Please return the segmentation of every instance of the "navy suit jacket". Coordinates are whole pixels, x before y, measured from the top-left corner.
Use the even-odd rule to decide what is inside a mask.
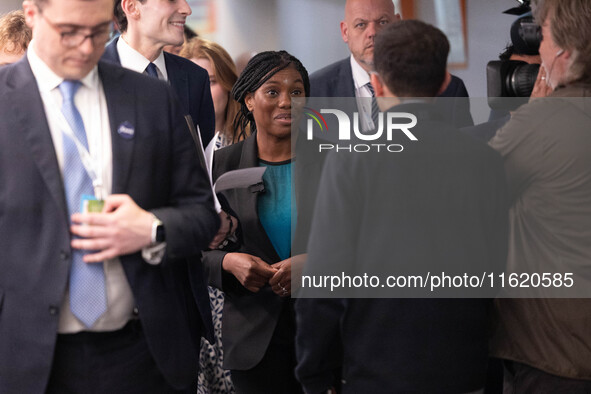
[[[215,115],[209,82],[209,77],[208,72],[191,61],[167,52],[164,52],[166,66],[169,82],[173,89],[176,93],[182,107],[183,114],[190,114],[196,127],[199,126],[204,149],[215,134]],[[119,37],[110,43],[106,48],[104,53],[102,59],[119,65],[121,64],[120,58],[117,49],[117,44]]]
[[[98,69],[107,102],[111,130],[113,171],[112,192],[128,194],[141,207],[152,212],[163,221],[167,234],[166,255],[160,265],[148,265],[137,252],[119,257],[133,293],[148,346],[158,367],[171,385],[182,389],[196,379],[201,335],[211,333],[212,327],[208,296],[199,256],[217,230],[219,221],[212,204],[212,196],[207,176],[199,166],[196,151],[173,91],[164,83],[104,62],[99,62]],[[0,356],[0,393],[43,393],[50,374],[59,318],[59,309],[67,287],[71,256],[69,218],[62,178],[42,101],[35,79],[26,57],[19,62],[0,69],[0,219]],[[134,125],[135,132],[132,139],[122,138],[117,131],[122,121]]]
[[[355,97],[355,88],[350,60],[350,56],[323,68],[310,75],[311,97]],[[446,116],[447,119],[456,127],[466,127],[474,124],[471,116],[467,90],[462,80],[457,77],[452,75],[452,79],[446,90],[438,96],[446,99],[438,100],[438,111]]]

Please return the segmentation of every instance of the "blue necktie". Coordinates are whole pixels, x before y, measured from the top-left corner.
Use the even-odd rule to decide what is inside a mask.
[[[158,79],[158,77],[157,68],[155,64],[150,62],[148,66],[146,68],[146,73],[150,76],[154,77]]]
[[[370,81],[366,85],[370,91],[372,96],[371,109],[371,114],[374,125],[374,128],[377,129],[379,125],[378,124],[378,116],[380,111],[377,102],[374,89]]]
[[[84,251],[74,249],[72,255],[72,263],[70,271],[70,307],[73,314],[87,327],[91,327],[98,318],[105,312],[107,305],[103,263],[88,263],[83,262]],[[81,196],[94,194],[92,181],[84,167],[75,143],[69,136],[63,133],[63,140],[64,166],[63,173],[68,209],[70,214],[81,211]],[[63,98],[62,107],[62,112],[75,136],[84,147],[88,149],[86,134],[82,118],[74,103],[74,96],[81,85],[80,81],[65,80],[58,86]]]

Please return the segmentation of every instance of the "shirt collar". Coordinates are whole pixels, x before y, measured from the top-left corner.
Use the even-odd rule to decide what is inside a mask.
[[[371,81],[369,75],[354,58],[351,53],[350,60],[352,69],[352,73],[354,82],[356,89],[362,88]]]
[[[120,36],[117,42],[117,49],[120,59],[121,65],[126,68],[143,74],[150,61],[139,52],[133,48],[126,42],[122,36]],[[162,75],[164,80],[168,80],[164,55],[163,51],[161,51],[159,56],[151,63],[154,63]]]
[[[27,52],[27,58],[40,91],[45,92],[49,92],[55,89],[62,83],[64,79],[56,74],[37,54],[34,49],[35,44],[33,40],[29,45]],[[99,87],[98,68],[96,64],[89,73],[79,81],[83,84],[82,85],[91,89],[95,89]]]

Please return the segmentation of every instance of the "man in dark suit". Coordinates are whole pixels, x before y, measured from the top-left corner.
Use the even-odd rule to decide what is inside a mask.
[[[204,149],[215,134],[215,115],[207,71],[188,60],[164,51],[165,45],[181,45],[184,41],[184,25],[187,16],[191,14],[191,9],[186,0],[173,1],[157,0],[116,0],[114,12],[122,35],[108,44],[102,59],[121,65],[126,68],[153,76],[164,81],[168,81],[178,96],[184,114],[189,114],[200,131]]]
[[[395,13],[395,8],[392,0],[347,0],[345,7],[345,18],[340,24],[342,38],[349,48],[351,56],[327,66],[310,75],[311,97],[346,97],[369,98],[373,96],[369,73],[374,69],[374,39],[376,34],[390,23],[400,20],[400,15]],[[446,79],[438,95],[445,98],[439,102],[441,107],[440,112],[445,113],[456,127],[461,127],[474,125],[469,110],[468,93],[462,80],[446,72]],[[360,112],[370,114],[365,117],[366,121],[365,130],[372,130],[370,100],[363,100],[359,102]]]
[[[163,393],[184,391],[197,379],[200,336],[212,333],[209,304],[199,256],[219,227],[206,174],[199,167],[196,151],[173,91],[164,83],[98,60],[109,37],[113,0],[27,0],[23,4],[26,19],[35,36],[24,59],[0,70],[0,240],[0,393],[122,392]],[[100,206],[94,214],[80,207]]]
[[[487,316],[491,301],[485,298],[472,298],[476,293],[456,292],[450,288],[436,293],[411,284],[416,276],[446,272],[452,274],[492,272],[501,269],[506,255],[507,213],[506,188],[501,159],[493,150],[442,121],[430,100],[421,98],[435,96],[444,80],[449,44],[442,31],[422,22],[409,20],[393,23],[376,36],[375,74],[371,76],[381,110],[388,113],[409,113],[416,117],[417,123],[410,131],[416,139],[411,141],[403,132],[374,142],[383,144],[384,148],[373,153],[332,152],[327,158],[321,179],[308,246],[308,258],[303,279],[313,276],[315,285],[302,281],[302,297],[296,301],[297,334],[296,341],[298,364],[296,374],[308,394],[326,392],[341,374],[342,393],[442,392],[467,393],[481,389],[485,382],[488,350],[487,333]],[[346,276],[362,278],[334,289],[319,283],[318,278]],[[405,148],[391,153],[384,146],[397,143]],[[363,284],[363,275],[373,278]],[[455,295],[458,299],[442,298],[446,296]]]

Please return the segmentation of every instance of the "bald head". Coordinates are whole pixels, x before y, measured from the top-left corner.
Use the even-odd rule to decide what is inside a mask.
[[[375,34],[389,24],[400,19],[399,15],[395,13],[395,8],[392,0],[347,0],[345,7],[345,19],[341,23],[341,30],[342,38],[347,44],[356,61],[368,72],[373,69],[373,49]]]
[[[359,9],[365,8],[375,10],[380,10],[393,16],[395,15],[395,11],[394,2],[391,0],[347,0],[345,7],[345,20],[349,17]]]

